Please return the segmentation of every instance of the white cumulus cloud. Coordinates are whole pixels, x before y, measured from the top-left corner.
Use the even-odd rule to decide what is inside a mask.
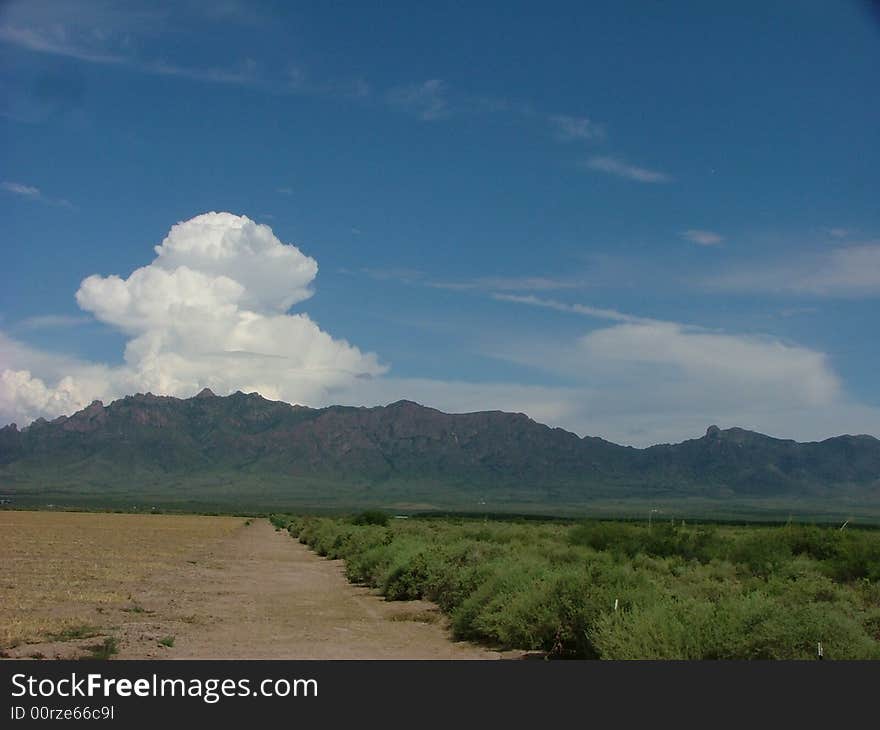
[[[652,322],[648,323],[627,323],[593,331],[580,340],[578,349],[585,361],[594,365],[609,364],[621,375],[620,368],[646,366],[652,368],[656,376],[654,383],[680,381],[705,398],[714,389],[720,395],[722,391],[740,401],[743,395],[756,402],[768,399],[803,406],[819,406],[830,404],[840,393],[840,384],[823,353],[769,338],[695,330],[676,323]]]
[[[820,439],[843,433],[880,433],[880,410],[852,400],[826,353],[772,336],[725,332],[674,322],[644,318],[610,309],[525,296],[496,295],[494,299],[609,322],[574,338],[546,336],[536,343],[511,342],[486,349],[486,354],[552,374],[560,383],[556,399],[546,392],[540,397],[567,405],[555,411],[554,423],[583,434],[600,435],[615,442],[643,446],[700,436],[709,424],[744,427],[778,436],[803,440]]]
[[[318,263],[292,245],[282,243],[269,227],[230,213],[208,213],[175,225],[161,244],[155,247],[156,259],[126,277],[93,275],[83,280],[75,298],[82,309],[129,336],[122,365],[111,367],[38,354],[7,338],[0,340],[0,416],[23,423],[37,416],[51,417],[80,408],[96,398],[109,399],[139,390],[188,397],[205,386],[224,394],[235,390],[258,391],[266,397],[308,404],[322,403],[334,390],[350,386],[354,379],[379,375],[386,370],[377,357],[323,331],[304,312],[288,313],[288,308],[309,298]]]
[[[727,332],[640,316],[610,308],[543,298],[513,289],[546,288],[547,282],[527,278],[505,293],[510,282],[491,280],[494,301],[595,321],[578,336],[540,332],[526,326],[506,344],[485,344],[482,354],[517,363],[547,376],[522,382],[445,380],[389,376],[376,356],[324,332],[299,306],[311,296],[318,264],[295,246],[281,242],[268,227],[229,213],[209,213],[175,225],[157,247],[152,262],[126,275],[92,275],[82,282],[75,298],[85,313],[126,335],[125,355],[120,365],[90,362],[33,348],[0,332],[0,424],[71,413],[97,398],[106,402],[127,394],[147,391],[187,398],[207,386],[222,396],[237,390],[316,407],[337,403],[372,406],[406,397],[448,411],[504,410],[525,412],[540,421],[627,444],[644,445],[699,436],[711,422],[724,427],[736,425],[790,438],[817,439],[847,432],[880,434],[880,409],[853,401],[825,352],[770,336]],[[873,251],[853,251],[824,272],[825,282],[873,276]],[[799,274],[820,275],[813,265]]]

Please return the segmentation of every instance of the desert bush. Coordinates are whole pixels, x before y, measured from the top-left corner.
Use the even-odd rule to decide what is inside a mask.
[[[717,527],[589,521],[572,526],[557,523],[484,521],[461,519],[415,519],[382,523],[371,520],[287,516],[278,523],[320,554],[345,560],[348,580],[378,588],[388,600],[429,599],[450,616],[454,636],[503,647],[541,650],[564,658],[813,659],[820,640],[828,658],[872,658],[880,652],[880,533],[854,531],[849,535],[812,527]]]
[[[277,529],[287,529],[289,523],[291,519],[289,516],[280,514],[270,514],[269,519],[270,523]]]
[[[830,559],[837,555],[844,535],[837,529],[822,528],[814,526],[791,526],[786,529],[784,534],[788,542],[792,553],[796,555],[805,555],[819,561]]]
[[[374,525],[385,526],[388,524],[389,518],[387,514],[379,510],[368,510],[359,514],[352,519],[352,523],[355,525]]]
[[[840,539],[836,553],[826,561],[828,572],[835,581],[844,582],[866,579],[872,582],[880,582],[880,540],[876,533],[859,533],[851,531]]]
[[[746,534],[734,544],[730,552],[731,559],[742,566],[753,575],[764,578],[779,570],[792,556],[791,547],[785,536],[777,531],[769,531],[764,530],[751,534]]]
[[[569,540],[572,544],[589,546],[595,550],[612,552],[632,558],[640,554],[662,557],[678,556],[687,560],[707,562],[720,554],[720,542],[715,531],[707,527],[693,528],[662,522],[652,526],[614,522],[599,522],[589,521],[576,526],[569,532]]]

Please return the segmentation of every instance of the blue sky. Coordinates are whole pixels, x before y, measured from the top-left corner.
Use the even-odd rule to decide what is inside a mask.
[[[878,303],[880,296],[880,144],[880,16],[860,2],[660,3],[436,3],[146,3],[52,2],[7,2],[0,10],[0,125],[2,133],[3,284],[0,295],[0,420],[23,423],[138,390],[188,396],[207,384],[222,393],[242,389],[297,402],[375,404],[407,397],[445,410],[516,409],[553,425],[638,445],[696,437],[712,422],[806,440],[850,432],[880,434]],[[222,267],[205,245],[235,241]],[[210,211],[232,213],[229,218],[197,218]]]

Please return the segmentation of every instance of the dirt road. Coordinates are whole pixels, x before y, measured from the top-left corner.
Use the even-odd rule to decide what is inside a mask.
[[[143,610],[139,615],[127,614],[128,621],[117,627],[120,649],[118,658],[405,659],[500,659],[500,653],[450,639],[443,616],[432,604],[424,602],[387,602],[365,588],[353,586],[344,577],[342,562],[318,557],[283,531],[277,532],[266,520],[256,520],[170,573],[152,578],[132,600]],[[171,647],[160,644],[165,637],[174,637]]]

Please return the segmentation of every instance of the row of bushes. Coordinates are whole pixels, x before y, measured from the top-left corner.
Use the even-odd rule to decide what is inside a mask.
[[[848,564],[850,553],[870,557],[880,541],[880,534],[863,532],[844,537],[819,528],[724,528],[652,526],[599,522],[572,526],[555,523],[482,522],[473,520],[379,520],[273,516],[273,523],[326,557],[345,559],[348,579],[377,588],[388,600],[428,599],[449,615],[454,636],[502,647],[545,651],[559,656],[583,658],[778,659],[814,658],[820,641],[828,658],[880,658],[880,590],[873,562],[857,575],[845,575],[834,566]]]
[[[585,545],[600,551],[609,551],[631,557],[641,554],[663,557],[676,556],[705,563],[715,560],[726,560],[744,566],[754,574],[766,577],[777,571],[794,557],[805,556],[822,563],[822,570],[833,579],[840,582],[864,579],[880,582],[880,536],[874,531],[837,529],[800,525],[770,528],[743,528],[739,530],[702,526],[694,528],[673,524],[663,523],[648,527],[644,525],[618,522],[586,522],[572,529],[569,539],[575,544]]]

